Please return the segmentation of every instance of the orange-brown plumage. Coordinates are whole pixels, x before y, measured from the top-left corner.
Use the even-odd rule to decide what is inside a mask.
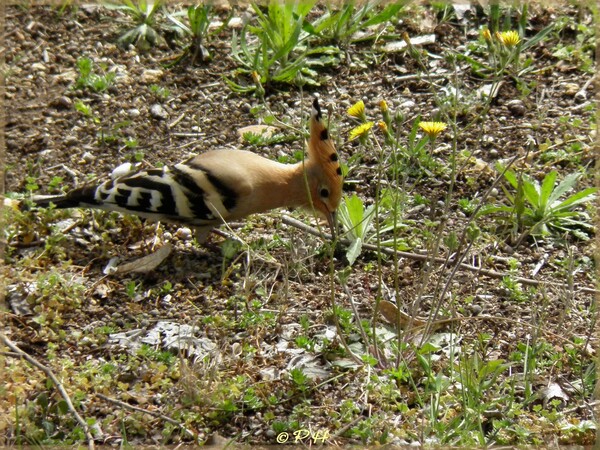
[[[343,180],[342,179],[342,172],[338,155],[328,130],[324,124],[317,98],[313,103],[313,110],[311,115],[310,128],[310,135],[308,146],[309,162],[314,162],[315,166],[312,173],[312,178],[317,181],[311,188],[311,194],[315,208],[321,212],[328,220],[332,229],[334,225],[334,214],[341,200]],[[328,195],[323,197],[321,194],[323,189],[327,189]]]
[[[308,158],[297,164],[282,164],[243,150],[214,150],[196,156],[172,167],[114,173],[111,178],[98,185],[77,188],[65,195],[33,200],[40,206],[46,206],[53,202],[58,208],[89,207],[131,213],[154,220],[187,224],[205,232],[226,221],[240,219],[249,215],[283,207],[295,207],[312,208],[326,219],[334,232],[335,212],[341,200],[342,178],[338,156],[324,124],[319,105],[315,98],[310,123],[310,136],[308,144]]]

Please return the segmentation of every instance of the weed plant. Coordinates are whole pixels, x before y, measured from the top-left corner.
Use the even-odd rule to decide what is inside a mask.
[[[225,79],[232,89],[238,92],[260,92],[263,88],[275,82],[300,86],[307,85],[318,85],[317,73],[313,68],[334,63],[333,55],[337,54],[337,48],[328,46],[311,48],[309,44],[309,34],[303,29],[306,17],[316,2],[280,2],[271,0],[264,12],[257,4],[252,4],[256,17],[256,25],[245,23],[238,37],[235,33],[232,42],[232,57],[240,66],[235,75],[251,75],[254,84],[244,85],[229,79]]]
[[[105,2],[104,6],[109,9],[121,11],[129,18],[129,22],[133,25],[133,28],[127,29],[118,39],[119,44],[126,48],[130,45],[134,45],[143,51],[147,51],[158,43],[162,38],[159,32],[159,25],[158,16],[163,7],[163,0],[120,0],[120,3]]]
[[[377,26],[384,26],[400,12],[404,6],[403,2],[392,2],[374,1],[360,2],[352,1],[336,4],[326,3],[326,12],[313,22],[306,22],[304,26],[305,30],[327,43],[346,49],[351,43],[368,39],[375,39],[380,33],[373,33],[365,36],[358,33]]]
[[[102,74],[95,73],[94,68],[94,62],[89,58],[85,57],[77,59],[77,66],[79,73],[79,75],[73,87],[80,90],[88,89],[93,92],[100,93],[109,89],[113,85],[116,76],[116,72],[107,72],[107,67],[103,64],[98,65]]]
[[[182,11],[166,15],[173,24],[173,29],[177,35],[190,41],[184,48],[182,52],[170,65],[175,65],[187,60],[193,65],[209,61],[211,57],[209,52],[204,45],[207,40],[209,35],[208,30],[211,20],[214,16],[212,4],[190,5],[186,11]],[[182,22],[179,18],[184,14],[187,16],[188,24]]]
[[[465,89],[458,78],[449,77],[455,88],[441,95],[432,79],[432,94],[439,113],[429,122],[417,117],[408,119],[390,109],[385,99],[380,102],[379,118],[360,101],[347,110],[355,125],[349,132],[348,140],[365,153],[377,155],[372,185],[373,205],[355,195],[344,198],[338,212],[343,234],[350,242],[346,256],[349,267],[331,273],[343,287],[354,277],[367,240],[374,245],[379,283],[374,313],[367,333],[356,310],[346,308],[332,297],[333,309],[340,334],[360,336],[361,345],[347,345],[345,355],[354,355],[353,360],[394,373],[400,387],[410,386],[418,402],[428,413],[424,433],[443,445],[485,445],[527,438],[527,429],[513,424],[507,417],[521,414],[534,397],[533,380],[546,356],[536,349],[541,340],[516,344],[524,349],[522,370],[526,387],[524,404],[516,398],[515,385],[506,377],[515,362],[495,358],[486,350],[491,341],[481,334],[482,346],[466,346],[454,332],[436,333],[434,323],[440,317],[462,308],[460,297],[453,293],[458,265],[487,241],[497,239],[493,222],[486,220],[493,212],[509,225],[519,244],[529,236],[556,239],[567,233],[586,239],[593,230],[589,216],[583,208],[593,202],[596,187],[575,191],[576,182],[582,178],[581,172],[561,176],[558,170],[547,170],[540,182],[525,174],[517,174],[511,167],[517,156],[498,168],[498,173],[490,182],[486,191],[477,199],[455,199],[455,185],[472,158],[472,153],[457,150],[462,132],[478,126],[492,106],[491,97],[484,97],[479,110],[458,126],[457,114],[466,98],[459,95]],[[401,290],[398,252],[387,255],[383,247],[389,242],[404,242],[406,203],[417,199],[395,194],[396,204],[384,203],[382,192],[410,191],[417,183],[428,183],[441,178],[448,188],[437,215],[421,223],[418,231],[413,227],[410,232],[420,235],[427,250],[427,260],[419,276],[418,287],[408,300]],[[531,38],[522,39],[525,20],[519,20],[516,31],[483,32],[482,42],[488,42],[489,64],[480,74],[485,78],[509,77],[526,83],[535,69],[532,61],[523,59],[526,52],[550,37],[554,27],[548,26]],[[386,298],[392,298],[413,317],[425,302],[431,308],[425,329],[415,344],[409,327],[396,327],[393,339],[378,323],[379,304]],[[500,282],[509,301],[527,304],[544,297],[543,289],[523,286],[516,276],[507,276]],[[467,212],[460,226],[449,229],[445,219],[456,203]],[[423,79],[428,79],[427,54],[409,45],[408,51],[423,71]],[[490,193],[501,185],[503,196],[493,198],[506,203],[499,205],[491,201]],[[536,337],[544,318],[541,305],[539,322],[530,323]],[[440,352],[444,353],[451,366],[435,364]],[[483,419],[491,411],[498,411],[498,418]],[[393,275],[383,274],[383,265],[390,265]],[[447,352],[438,339],[448,339]],[[447,62],[469,60],[460,55]],[[351,306],[355,301],[346,290]],[[417,361],[423,374],[414,368]]]
[[[569,191],[573,190],[577,182],[581,177],[582,173],[573,173],[566,176],[560,183],[556,184],[558,172],[554,170],[545,175],[541,183],[526,174],[514,172],[499,165],[498,168],[515,192],[510,192],[503,186],[504,193],[509,204],[497,206],[490,205],[482,209],[479,214],[499,214],[503,221],[509,225],[516,246],[528,236],[546,236],[552,233],[557,234],[571,234],[581,239],[587,240],[593,229],[589,214],[585,211],[575,209],[579,206],[592,203],[598,188],[593,187],[587,188],[563,198]]]

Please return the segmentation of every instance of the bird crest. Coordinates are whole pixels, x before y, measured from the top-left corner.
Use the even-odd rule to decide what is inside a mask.
[[[309,161],[314,161],[321,169],[325,178],[328,190],[328,201],[331,211],[335,210],[341,201],[343,180],[341,168],[338,155],[327,128],[324,123],[322,114],[317,97],[313,101],[310,125],[310,136],[308,144],[308,149]]]

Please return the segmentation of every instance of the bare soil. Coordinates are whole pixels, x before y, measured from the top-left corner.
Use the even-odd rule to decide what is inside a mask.
[[[482,335],[492,336],[482,350],[488,358],[510,360],[526,343],[543,342],[554,359],[540,355],[533,388],[543,403],[545,388],[558,384],[570,397],[560,400],[570,422],[592,419],[591,397],[574,388],[591,361],[595,346],[593,242],[569,238],[530,239],[513,249],[503,236],[478,242],[465,262],[488,271],[458,270],[449,284],[446,302],[432,297],[453,269],[405,257],[384,257],[383,272],[377,271],[377,253],[365,251],[353,266],[346,293],[337,283],[331,292],[330,271],[344,269],[343,255],[330,260],[322,240],[281,222],[279,212],[252,218],[235,231],[252,249],[226,260],[221,249],[224,239],[215,235],[207,247],[193,245],[186,230],[107,213],[54,212],[51,218],[66,230],[59,242],[48,244],[49,224],[43,214],[28,216],[33,221],[10,236],[2,269],[6,291],[3,333],[22,349],[57,372],[85,417],[98,419],[103,443],[122,443],[124,429],[131,444],[189,442],[190,436],[178,428],[163,434],[166,422],[159,417],[133,411],[108,399],[169,416],[204,439],[220,436],[246,443],[276,443],[272,422],[298,420],[298,427],[329,431],[328,444],[361,441],[356,427],[370,428],[369,443],[396,429],[392,443],[407,443],[418,439],[412,421],[395,404],[417,409],[412,386],[401,383],[391,399],[368,393],[366,368],[332,366],[333,354],[299,349],[294,340],[304,333],[318,341],[327,330],[334,330],[331,300],[351,311],[352,300],[362,319],[370,320],[379,294],[410,315],[428,317],[441,303],[440,317],[463,317],[443,328],[474,348]],[[61,13],[49,6],[7,6],[4,32],[6,133],[5,193],[25,193],[33,179],[40,186],[35,194],[52,193],[109,174],[113,168],[142,154],[144,165],[175,164],[190,155],[222,147],[243,147],[237,129],[258,123],[268,108],[275,117],[302,130],[314,94],[328,111],[341,158],[352,163],[345,190],[373,203],[379,154],[364,154],[365,147],[345,139],[354,124],[345,111],[360,98],[374,116],[383,98],[395,112],[404,106],[406,119],[434,117],[436,105],[430,81],[415,76],[419,67],[408,54],[372,52],[369,44],[348,47],[349,61],[324,71],[320,88],[306,89],[274,85],[263,100],[234,93],[223,80],[237,68],[229,55],[232,29],[225,28],[207,44],[213,61],[201,66],[162,67],[175,51],[164,44],[145,53],[117,47],[118,13],[86,5]],[[554,57],[550,46],[543,42],[528,51],[538,71],[527,76],[530,91],[526,94],[510,79],[503,83],[488,114],[461,132],[460,150],[470,150],[474,159],[459,176],[449,218],[438,215],[449,188],[448,177],[429,179],[406,178],[406,193],[427,199],[426,206],[406,208],[404,237],[414,254],[433,250],[425,236],[426,222],[443,219],[446,233],[463,230],[468,218],[457,205],[458,198],[476,198],[492,184],[494,162],[520,155],[519,165],[538,178],[556,168],[561,176],[593,165],[593,84],[575,63]],[[202,359],[180,353],[173,362],[161,364],[157,355],[128,359],[129,345],[109,339],[116,333],[151,330],[160,321],[194,326],[196,339],[205,339],[210,350]],[[16,443],[15,406],[35,404],[44,393],[56,404],[60,396],[46,386],[44,374],[7,354],[4,364],[14,377],[3,391],[0,444]],[[437,40],[425,49],[432,55],[447,55],[477,38],[477,20],[439,22],[432,11],[421,11],[420,20],[407,18],[395,28],[412,36],[433,33]],[[74,89],[78,59],[85,56],[117,73],[116,84],[103,93]],[[131,262],[168,242],[174,246],[169,258],[147,274],[106,275],[103,271],[113,256]],[[581,12],[573,7],[560,10],[532,8],[530,36],[560,16],[576,17]],[[589,443],[594,432],[573,437],[548,425],[535,435],[546,442]],[[304,149],[299,133],[293,142],[252,149],[274,160]],[[317,373],[309,391],[301,396],[288,374],[292,367],[309,367]],[[520,302],[492,270],[535,281],[520,285],[525,295]],[[582,144],[577,154],[543,158],[540,143],[565,148],[574,140]],[[228,412],[226,400],[235,395],[236,377],[241,377],[239,399],[244,399],[250,385],[262,408],[241,400]],[[485,84],[460,63],[467,96]],[[447,162],[452,138],[449,132],[439,137],[437,158]],[[459,126],[471,123],[478,112],[472,104],[458,115]],[[357,411],[345,418],[336,414],[347,399],[355,403]],[[69,420],[47,413],[58,426],[53,437],[58,441]],[[61,276],[50,292],[41,292],[40,278]],[[84,115],[74,107],[79,100],[87,103],[96,119]],[[575,348],[584,369],[574,367],[566,349]],[[438,92],[449,86],[449,76],[435,81]],[[164,99],[152,91],[151,84],[170,91]],[[560,35],[565,42],[576,42],[576,30]],[[447,59],[439,58],[432,69],[451,67]],[[493,218],[482,220],[481,229],[494,230]],[[525,367],[515,362],[512,376],[522,376]],[[592,176],[582,179],[578,189],[592,184]],[[447,248],[442,241],[437,256],[447,257]],[[286,343],[298,352],[276,350]],[[405,356],[410,367],[417,366],[413,355]],[[308,331],[301,326],[301,317],[308,319]],[[64,179],[51,189],[53,177]],[[101,371],[111,363],[115,372]]]

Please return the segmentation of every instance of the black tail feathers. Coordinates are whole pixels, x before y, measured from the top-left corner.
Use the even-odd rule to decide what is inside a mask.
[[[55,196],[34,197],[32,200],[35,206],[46,208],[52,204],[59,209],[71,208],[85,206],[91,207],[89,206],[101,205],[95,198],[97,186],[88,186],[75,189],[65,195]]]

